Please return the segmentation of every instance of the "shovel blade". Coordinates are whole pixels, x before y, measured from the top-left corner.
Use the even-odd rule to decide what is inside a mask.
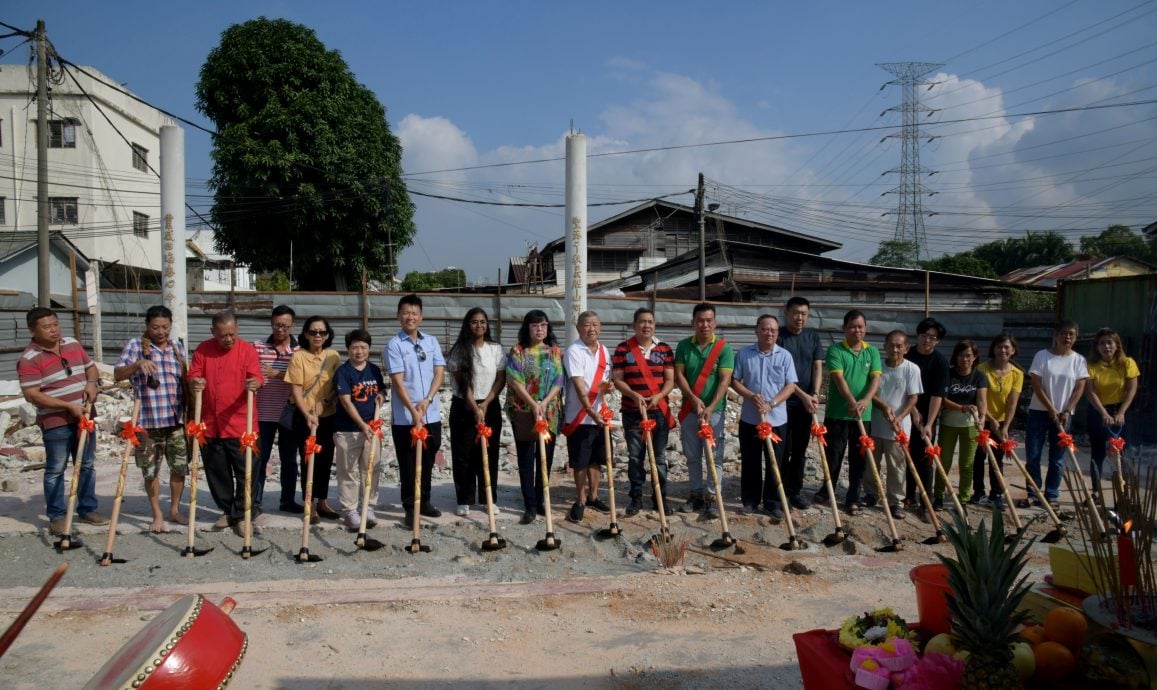
[[[617,523],[611,523],[609,527],[598,530],[595,535],[596,538],[602,540],[618,538],[622,533]]]
[[[181,553],[182,557],[190,558],[203,556],[212,551],[213,551],[213,547],[202,549],[198,549],[191,547],[186,547]]]
[[[555,537],[552,532],[548,532],[544,538],[536,543],[536,549],[540,551],[549,551],[558,549],[561,545],[561,541]]]
[[[84,547],[83,543],[79,540],[75,539],[62,539],[54,543],[54,548],[60,552],[79,549]]]
[[[507,541],[499,537],[495,534],[492,534],[487,540],[482,541],[480,548],[484,551],[495,551],[503,549],[507,547]]]
[[[129,562],[125,559],[115,557],[113,553],[109,552],[105,552],[98,561],[100,566],[107,566],[113,564],[123,564]]]
[[[1047,533],[1041,540],[1042,542],[1051,544],[1060,542],[1065,537],[1064,532],[1058,529],[1054,529]]]
[[[380,550],[386,546],[383,542],[372,538],[368,538],[362,541],[364,542],[358,547],[362,550],[372,552]]]
[[[421,544],[420,539],[412,539],[411,543],[405,547],[404,547],[407,552],[412,554],[423,553],[431,553],[431,546]]]
[[[302,548],[299,552],[293,559],[296,563],[312,563],[321,562],[324,560],[321,556],[311,553],[307,548]]]
[[[268,550],[268,546],[260,549],[253,549],[250,547],[243,547],[240,554],[243,559],[247,559],[261,554]]]
[[[893,539],[891,543],[885,546],[876,549],[877,552],[884,553],[894,553],[902,551],[903,547],[901,543],[898,539]]]
[[[824,537],[823,542],[825,546],[835,546],[845,541],[847,537],[846,533],[841,529],[837,529],[836,531]]]

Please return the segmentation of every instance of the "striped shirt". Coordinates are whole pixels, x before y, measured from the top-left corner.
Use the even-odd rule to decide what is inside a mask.
[[[181,425],[184,418],[184,395],[183,378],[186,359],[185,350],[181,344],[170,341],[162,348],[150,342],[148,356],[144,358],[153,362],[159,368],[154,377],[159,385],[154,389],[148,386],[148,375],[141,371],[136,372],[129,380],[141,405],[137,424],[146,429],[156,429]],[[118,367],[132,365],[142,358],[142,339],[138,337],[130,340],[124,347],[117,363]]]
[[[62,337],[59,354],[50,349],[44,349],[32,341],[24,351],[17,365],[18,378],[22,389],[38,389],[46,395],[70,403],[83,404],[86,381],[86,370],[95,365],[78,341],[69,337]],[[44,430],[65,426],[77,422],[66,410],[42,408],[37,407],[37,424]]]
[[[297,339],[290,334],[288,347],[274,347],[272,336],[264,340],[258,340],[254,342],[260,365],[267,365],[279,373],[280,377],[266,377],[266,384],[256,392],[256,402],[258,421],[265,422],[279,421],[282,410],[290,396],[290,387],[283,379],[293,353],[300,349]]]
[[[615,349],[612,359],[612,370],[622,372],[623,380],[631,390],[647,396],[651,395],[640,368],[632,352],[632,347],[638,343],[633,336],[628,340],[620,343]],[[639,348],[653,379],[657,386],[656,393],[663,388],[665,371],[674,369],[674,352],[668,344],[652,338],[651,343],[646,347]],[[638,411],[638,405],[631,396],[622,396],[622,410]]]

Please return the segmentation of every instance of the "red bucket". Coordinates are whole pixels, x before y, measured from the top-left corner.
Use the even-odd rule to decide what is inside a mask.
[[[937,563],[917,566],[908,573],[915,587],[917,608],[921,627],[932,634],[946,633],[950,632],[950,616],[946,597],[951,595],[951,589],[948,584],[948,570],[943,564]]]

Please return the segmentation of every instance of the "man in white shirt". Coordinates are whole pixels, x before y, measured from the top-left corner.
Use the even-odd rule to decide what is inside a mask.
[[[606,347],[599,343],[601,323],[595,311],[586,311],[578,316],[577,327],[580,339],[568,347],[565,353],[565,367],[569,378],[566,387],[565,420],[562,432],[567,438],[568,462],[574,474],[577,496],[568,517],[571,522],[582,522],[586,505],[609,514],[609,506],[598,498],[598,487],[601,480],[600,464],[606,453],[603,428],[607,424],[599,415],[605,402],[603,395],[611,376],[611,357]]]
[[[906,462],[903,454],[904,450],[896,440],[893,425],[898,423],[903,433],[911,436],[911,420],[910,415],[923,391],[920,368],[904,358],[909,347],[908,335],[902,330],[894,330],[886,335],[883,349],[885,360],[879,386],[873,398],[871,433],[878,443],[878,459],[883,461],[887,484],[886,490],[892,516],[897,519],[904,519],[903,503],[906,490]]]

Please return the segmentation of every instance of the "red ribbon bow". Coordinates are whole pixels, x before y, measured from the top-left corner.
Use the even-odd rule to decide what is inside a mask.
[[[323,448],[317,441],[316,436],[310,434],[305,441],[304,448],[306,456],[314,455],[320,452]]]
[[[143,433],[144,429],[138,426],[131,420],[123,423],[122,428],[119,434],[121,438],[127,441],[134,447],[140,447],[141,443],[138,434]]]
[[[765,440],[769,439],[774,443],[778,443],[783,440],[775,434],[772,425],[767,422],[761,422],[756,428],[760,440]]]
[[[651,434],[657,427],[657,422],[653,419],[645,419],[640,422],[640,427],[643,432],[647,434]]]
[[[1011,454],[1018,446],[1018,444],[1015,440],[1011,439],[1007,439],[998,445],[1002,452],[1007,455]]]
[[[1119,437],[1109,438],[1108,443],[1109,447],[1113,449],[1116,453],[1120,454],[1126,446],[1126,442],[1124,438]]]
[[[384,420],[380,419],[373,419],[368,424],[372,434],[379,439],[383,439],[383,430]]]
[[[96,427],[94,420],[86,415],[78,419],[78,426],[79,430],[91,433],[95,431]]]
[[[862,453],[866,455],[866,454],[875,450],[875,444],[873,439],[867,435],[862,435],[860,438],[860,444]]]
[[[1069,433],[1061,431],[1058,435],[1057,445],[1063,449],[1068,449],[1075,452],[1075,443],[1072,435]]]
[[[199,423],[195,421],[189,421],[186,426],[186,434],[197,442],[199,446],[204,446],[206,442],[205,435],[207,431],[207,426],[203,423]]]
[[[537,419],[535,423],[535,432],[541,437],[544,442],[548,442],[552,439],[549,432],[550,424],[546,419]]]
[[[941,457],[941,447],[936,445],[925,447],[925,454],[930,460],[933,458],[937,458],[937,459]]]
[[[255,432],[244,432],[240,438],[241,449],[243,450],[248,449],[254,452],[259,452],[258,443],[259,434]]]
[[[425,449],[427,446],[427,439],[429,434],[428,429],[424,426],[416,426],[412,428],[410,433],[411,437],[411,445],[416,447],[419,442]]]
[[[901,430],[897,430],[895,434],[895,439],[900,445],[907,446],[909,443],[909,436]]]
[[[825,446],[827,445],[825,436],[828,432],[826,426],[818,423],[814,423],[811,427],[811,434],[818,439],[819,444]]]
[[[476,431],[477,435],[476,442],[482,444],[492,436],[493,430],[488,425],[483,422],[476,425]]]
[[[709,423],[702,423],[698,432],[698,436],[709,443],[714,443],[715,439],[713,429]]]
[[[979,432],[977,438],[978,446],[983,447],[989,446],[993,447],[997,447],[996,441],[991,438],[991,433],[989,429],[984,429]]]
[[[609,424],[612,422],[614,413],[607,405],[603,405],[599,412],[600,418],[605,422]]]

